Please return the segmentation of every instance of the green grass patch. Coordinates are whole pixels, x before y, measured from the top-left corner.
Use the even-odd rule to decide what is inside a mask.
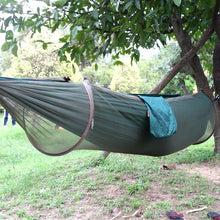
[[[106,160],[101,157],[101,152],[95,151],[74,151],[66,155],[59,157],[53,157],[47,156],[39,152],[30,144],[23,131],[19,126],[15,127],[8,126],[7,128],[0,128],[0,164],[1,168],[0,177],[0,219],[6,219],[10,218],[21,219],[40,219],[42,216],[46,218],[52,215],[52,219],[61,218],[73,218],[82,215],[82,218],[105,218],[109,219],[116,215],[115,210],[116,208],[126,215],[131,214],[141,206],[144,207],[142,214],[145,219],[158,219],[165,216],[166,212],[172,210],[180,211],[192,208],[198,208],[202,206],[206,206],[211,210],[215,208],[219,203],[220,185],[198,174],[190,174],[180,169],[182,164],[191,164],[191,166],[207,163],[211,163],[220,164],[220,156],[213,157],[213,140],[211,139],[203,144],[196,146],[192,146],[180,152],[164,157],[154,157],[120,154],[110,154]],[[176,170],[162,170],[163,164],[175,164],[179,168]]]
[[[211,138],[210,139],[203,143],[198,145],[193,145],[183,150],[173,154],[165,157],[167,161],[167,158],[172,164],[173,162],[178,163],[198,163],[213,160],[217,159],[216,158],[213,154],[214,148],[214,140],[215,139]]]

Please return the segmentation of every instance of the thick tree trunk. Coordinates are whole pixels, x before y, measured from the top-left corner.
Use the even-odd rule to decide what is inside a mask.
[[[208,81],[205,75],[199,59],[197,55],[195,54],[184,67],[189,74],[194,78],[198,89],[198,91],[202,90],[211,98],[213,98],[212,92],[209,86]],[[193,48],[189,34],[184,30],[183,30],[181,18],[174,15],[172,19],[172,22],[174,33],[177,39],[179,45],[182,51],[181,56],[183,56],[186,54]]]
[[[213,76],[215,91],[216,95],[219,94],[220,94],[220,41],[216,44],[213,56]],[[215,142],[215,153],[220,153],[220,100],[219,100],[214,104],[216,104],[217,118],[217,124],[216,129],[214,134]]]

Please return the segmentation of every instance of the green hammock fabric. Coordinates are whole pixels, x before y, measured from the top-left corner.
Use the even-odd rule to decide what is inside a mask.
[[[139,97],[115,92],[102,88],[82,83],[70,83],[59,81],[4,78],[0,78],[0,102],[25,131],[32,144],[40,151],[48,155],[61,155],[69,152],[73,150],[84,149],[136,154],[156,156],[166,155],[181,150],[194,143],[199,143],[204,141],[212,135],[215,126],[216,118],[215,110],[212,102],[207,96],[202,93],[184,96],[165,98],[170,105],[175,116],[177,124],[177,132],[169,137],[159,138],[154,137],[150,132],[149,124],[146,105]]]

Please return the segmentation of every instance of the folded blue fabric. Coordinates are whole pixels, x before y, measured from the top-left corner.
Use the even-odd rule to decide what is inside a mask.
[[[163,97],[159,97],[143,96],[138,96],[143,100],[147,108],[149,115],[150,129],[150,133],[156,137],[159,138],[167,137],[172,135],[176,132],[177,128],[177,122],[174,114],[169,104]]]

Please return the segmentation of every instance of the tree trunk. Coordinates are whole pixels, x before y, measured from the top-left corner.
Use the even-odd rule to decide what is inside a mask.
[[[181,87],[185,95],[189,95],[191,93],[187,90],[184,79],[181,85]]]
[[[216,95],[219,94],[220,94],[220,41],[216,44],[213,56],[213,76],[215,91]],[[217,124],[216,129],[214,134],[215,142],[215,149],[214,153],[220,153],[220,100],[219,100],[214,104],[216,105],[217,117]]]
[[[193,77],[196,83],[198,91],[202,90],[211,98],[213,98],[212,92],[209,86],[208,81],[205,75],[198,56],[195,54],[184,67],[189,74]],[[183,30],[181,18],[175,15],[174,15],[171,21],[173,26],[174,33],[177,39],[179,45],[182,51],[181,55],[182,57],[186,54],[193,48],[189,34],[184,30]]]

